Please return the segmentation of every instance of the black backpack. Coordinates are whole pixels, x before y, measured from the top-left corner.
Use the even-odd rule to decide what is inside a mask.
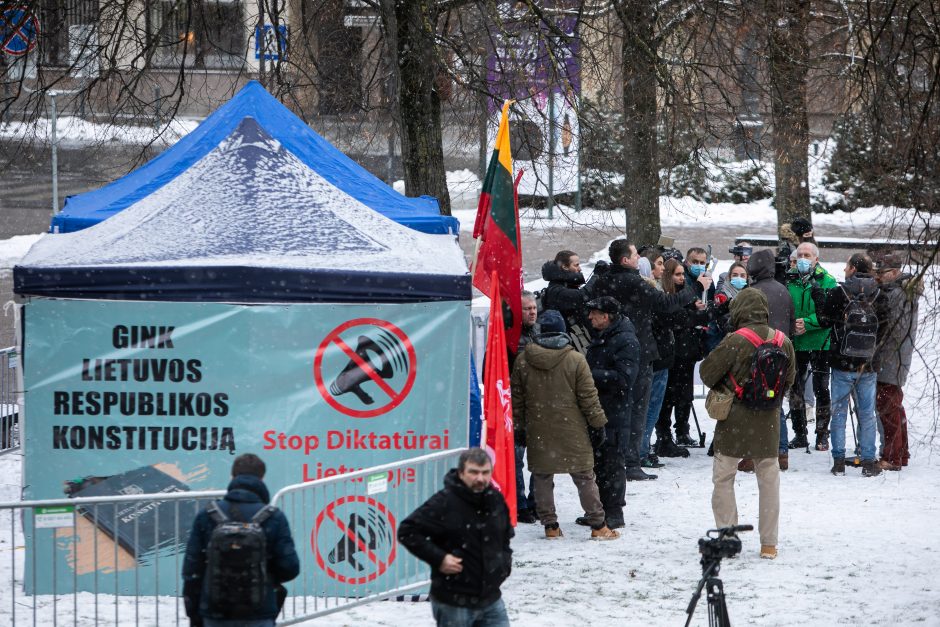
[[[761,339],[752,329],[742,328],[734,332],[749,341],[756,347],[752,357],[749,378],[742,387],[729,372],[736,396],[747,408],[758,411],[779,408],[783,400],[786,377],[790,359],[782,348],[786,335],[775,329],[773,338],[768,340]]]
[[[268,581],[266,539],[262,524],[277,511],[273,506],[265,506],[246,522],[231,520],[220,507],[217,501],[208,507],[209,515],[216,524],[211,534],[207,550],[207,566],[206,571],[208,600],[208,608],[212,615],[228,618],[240,618],[255,611],[263,605],[270,588]],[[234,511],[238,512],[236,505],[231,505]]]
[[[871,299],[862,294],[850,297],[843,315],[843,330],[839,349],[842,356],[869,360],[873,358],[877,346],[878,318]]]
[[[586,354],[588,348],[593,340],[593,336],[591,331],[582,318],[575,314],[563,315],[563,316],[572,347],[583,355]],[[550,290],[550,286],[535,292],[535,296],[539,315],[545,310],[552,309],[556,309]]]

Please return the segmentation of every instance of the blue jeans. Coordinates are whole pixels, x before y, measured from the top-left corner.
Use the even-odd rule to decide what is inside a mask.
[[[509,627],[509,621],[503,601],[500,599],[488,606],[477,608],[472,608],[447,605],[431,599],[432,613],[438,627]]]
[[[779,454],[788,454],[788,433],[786,423],[786,416],[781,405],[780,414],[780,436],[778,448]]]
[[[876,398],[876,374],[872,372],[859,373],[832,369],[831,374],[832,417],[831,432],[832,454],[834,458],[845,458],[845,432],[850,394],[855,398],[859,424],[859,440],[862,461],[876,460],[875,434],[876,430],[875,406]]]
[[[526,450],[525,446],[515,445],[515,454],[517,501],[517,511],[530,509],[534,510],[534,499],[526,496],[524,476],[523,475],[523,457]],[[530,487],[531,485],[531,475],[530,477]]]
[[[650,398],[643,438],[641,444],[640,455],[641,459],[645,457],[649,454],[650,446],[650,441],[653,430],[658,419],[668,383],[669,369],[664,367],[664,369],[654,372],[652,377]]]

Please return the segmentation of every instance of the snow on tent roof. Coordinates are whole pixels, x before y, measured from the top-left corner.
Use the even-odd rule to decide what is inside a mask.
[[[164,300],[193,300],[249,302],[295,301],[386,302],[469,299],[471,288],[465,260],[452,235],[428,235],[403,226],[374,211],[330,183],[265,132],[252,118],[245,118],[228,138],[175,179],[106,221],[77,233],[45,235],[14,270],[15,292],[50,296]]]
[[[403,196],[348,157],[318,134],[265,90],[257,81],[251,81],[230,100],[205,119],[198,127],[148,163],[99,189],[69,197],[62,211],[52,219],[51,232],[68,233],[86,228],[106,219],[155,191],[177,177],[213,149],[236,128],[244,118],[251,117],[286,149],[328,181],[368,206],[395,221],[422,232],[439,234],[459,232],[459,224],[455,217],[440,215],[437,200],[428,196],[413,198]]]

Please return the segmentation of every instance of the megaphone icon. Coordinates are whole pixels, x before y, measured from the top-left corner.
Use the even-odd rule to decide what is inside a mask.
[[[359,386],[371,377],[351,358],[347,365],[330,385],[329,390],[332,395],[337,396],[352,391],[363,404],[370,405],[374,403],[374,399]],[[370,338],[360,334],[355,352],[364,362],[371,365],[376,373],[383,379],[390,379],[393,375],[393,368],[382,347]],[[373,360],[371,355],[378,359],[378,364]]]

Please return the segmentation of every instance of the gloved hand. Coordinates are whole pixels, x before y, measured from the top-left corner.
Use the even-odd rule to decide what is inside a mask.
[[[522,429],[514,429],[514,442],[516,446],[525,447],[527,444],[526,432]]]
[[[605,274],[609,271],[610,267],[608,262],[604,260],[598,260],[595,264],[594,268],[593,273],[597,275],[601,275]]]
[[[597,428],[589,427],[588,432],[592,447],[596,450],[600,448],[606,441],[606,431],[604,427]]]

